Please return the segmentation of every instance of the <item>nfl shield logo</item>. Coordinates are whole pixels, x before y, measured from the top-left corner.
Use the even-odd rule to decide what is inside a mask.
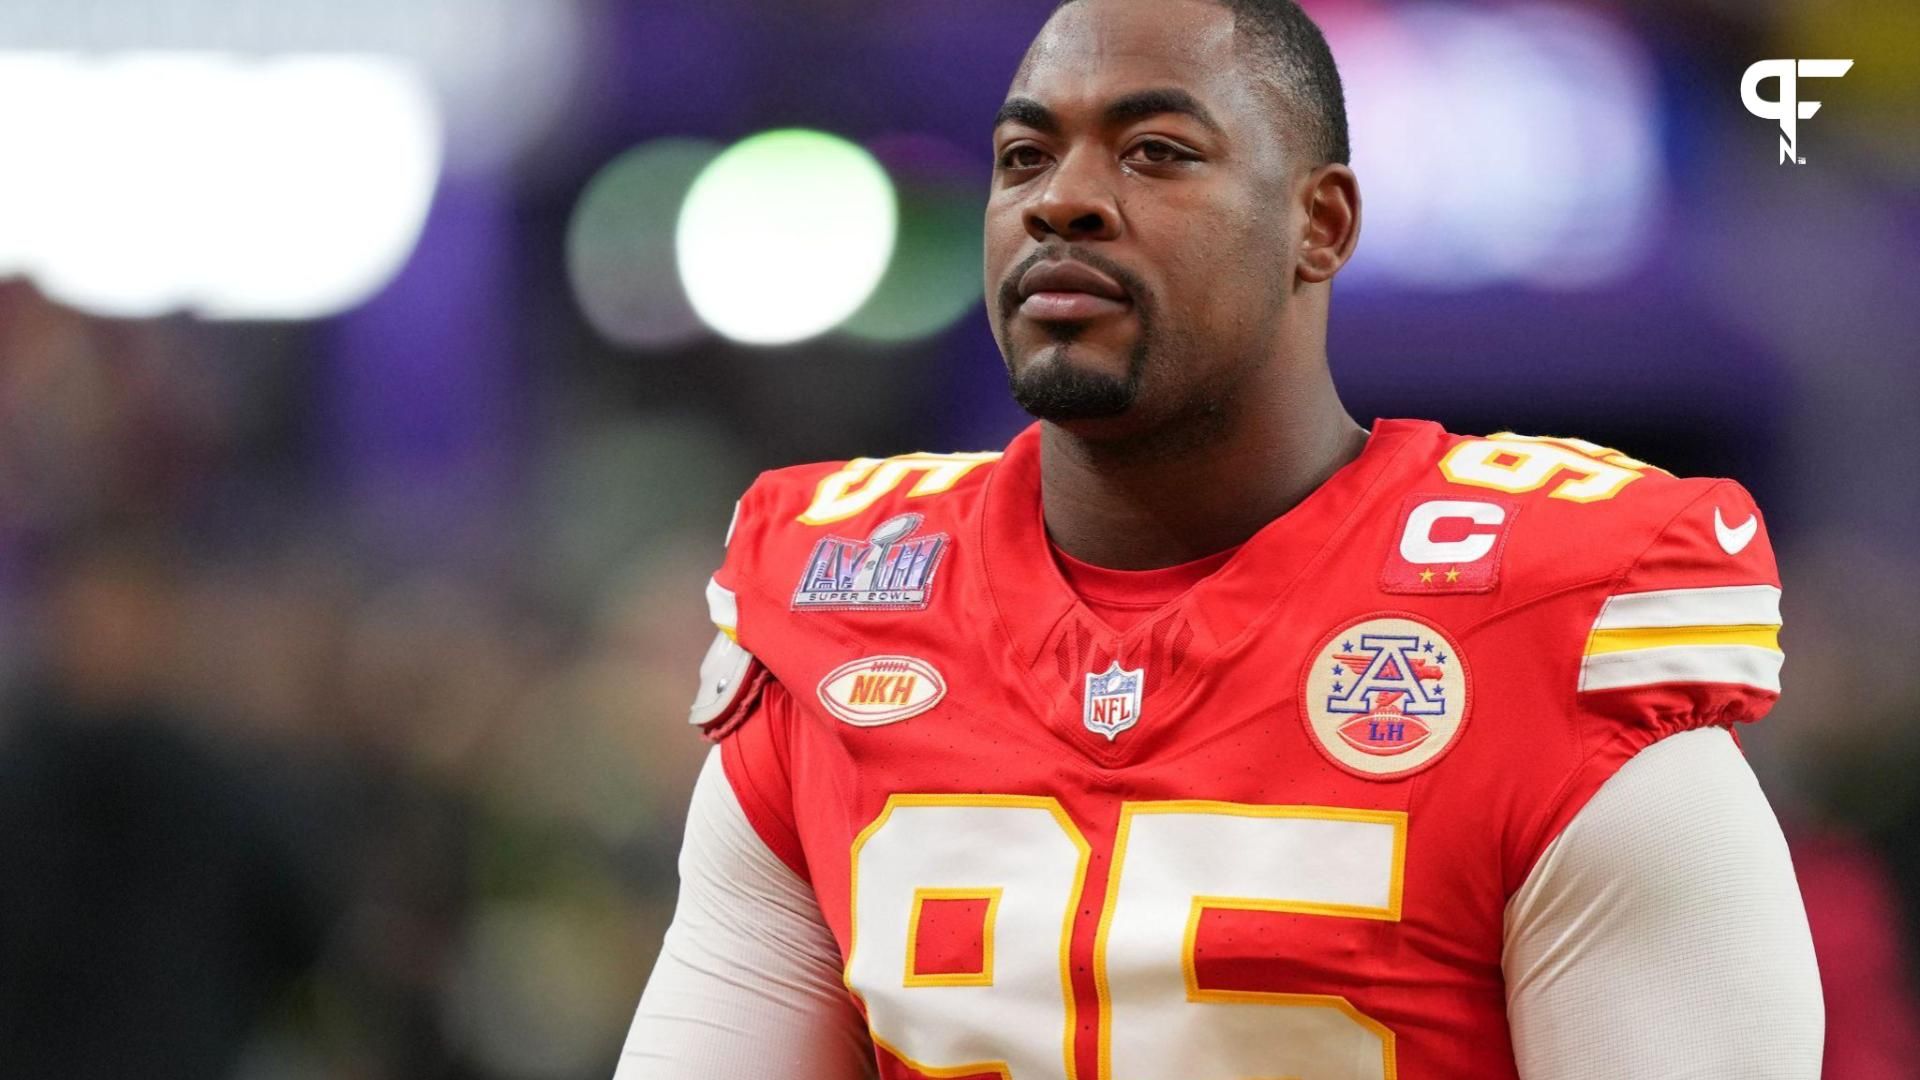
[[[1084,711],[1084,724],[1091,731],[1103,735],[1111,742],[1121,732],[1135,725],[1139,719],[1144,669],[1124,670],[1116,659],[1104,673],[1086,675]]]

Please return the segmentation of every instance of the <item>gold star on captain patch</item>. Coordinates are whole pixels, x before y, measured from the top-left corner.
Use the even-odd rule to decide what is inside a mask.
[[[1446,573],[1446,579],[1449,583],[1456,582],[1461,574],[1457,568],[1450,568]]]
[[[1431,583],[1434,577],[1434,573],[1431,569],[1426,569],[1421,571],[1419,575],[1422,583]]]

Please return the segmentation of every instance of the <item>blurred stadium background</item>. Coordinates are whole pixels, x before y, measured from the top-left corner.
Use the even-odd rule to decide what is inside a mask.
[[[704,747],[682,721],[708,628],[701,599],[735,497],[761,467],[853,455],[995,447],[1020,427],[977,296],[991,116],[1047,0],[165,0],[8,0],[0,6],[0,873],[0,1077],[565,1080],[607,1077],[671,907],[682,806]],[[1498,3],[1314,0],[1347,78],[1367,226],[1333,308],[1335,372],[1356,416],[1432,416],[1459,430],[1581,434],[1670,468],[1740,478],[1766,507],[1786,578],[1787,695],[1746,742],[1794,841],[1826,978],[1831,1079],[1920,1076],[1914,985],[1920,904],[1920,543],[1920,293],[1920,8],[1906,0],[1514,0]],[[1824,108],[1799,127],[1804,166],[1777,164],[1778,128],[1741,108],[1741,72],[1769,57],[1851,57],[1847,77],[1801,84]]]

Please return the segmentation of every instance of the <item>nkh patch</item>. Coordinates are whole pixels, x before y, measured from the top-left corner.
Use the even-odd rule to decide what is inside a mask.
[[[944,697],[947,688],[938,670],[928,662],[912,656],[886,655],[861,658],[838,667],[823,678],[817,689],[819,699],[828,711],[846,723],[861,727],[876,727],[901,721],[931,709]]]
[[[830,535],[818,541],[812,552],[790,606],[796,610],[920,610],[928,606],[933,579],[948,542],[947,534],[912,536],[922,523],[922,515],[907,512],[884,521],[864,541]]]
[[[1415,494],[1403,502],[1398,528],[1382,569],[1379,586],[1383,592],[1405,594],[1484,593],[1496,588],[1505,545],[1519,503],[1481,495],[1470,499],[1447,495]]]
[[[1470,684],[1466,661],[1453,641],[1433,625],[1405,612],[1380,612],[1354,619],[1327,635],[1301,675],[1301,718],[1314,742],[1328,760],[1349,773],[1371,779],[1395,779],[1416,773],[1435,763],[1457,740],[1470,714]]]
[[[1124,670],[1115,659],[1105,672],[1087,674],[1085,684],[1083,722],[1090,731],[1104,736],[1111,742],[1123,731],[1135,725],[1139,720],[1145,668]]]

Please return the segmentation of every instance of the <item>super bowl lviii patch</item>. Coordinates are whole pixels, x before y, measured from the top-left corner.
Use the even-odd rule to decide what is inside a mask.
[[[928,607],[932,582],[948,543],[947,534],[913,535],[922,522],[921,514],[907,512],[884,521],[864,541],[831,535],[820,540],[812,551],[791,605],[794,610],[917,610]]]
[[[1355,775],[1375,779],[1397,779],[1431,766],[1457,740],[1470,712],[1470,686],[1466,663],[1454,642],[1433,625],[1406,613],[1381,612],[1356,619],[1330,633],[1312,656],[1301,678],[1301,716],[1316,746],[1334,764]]]

